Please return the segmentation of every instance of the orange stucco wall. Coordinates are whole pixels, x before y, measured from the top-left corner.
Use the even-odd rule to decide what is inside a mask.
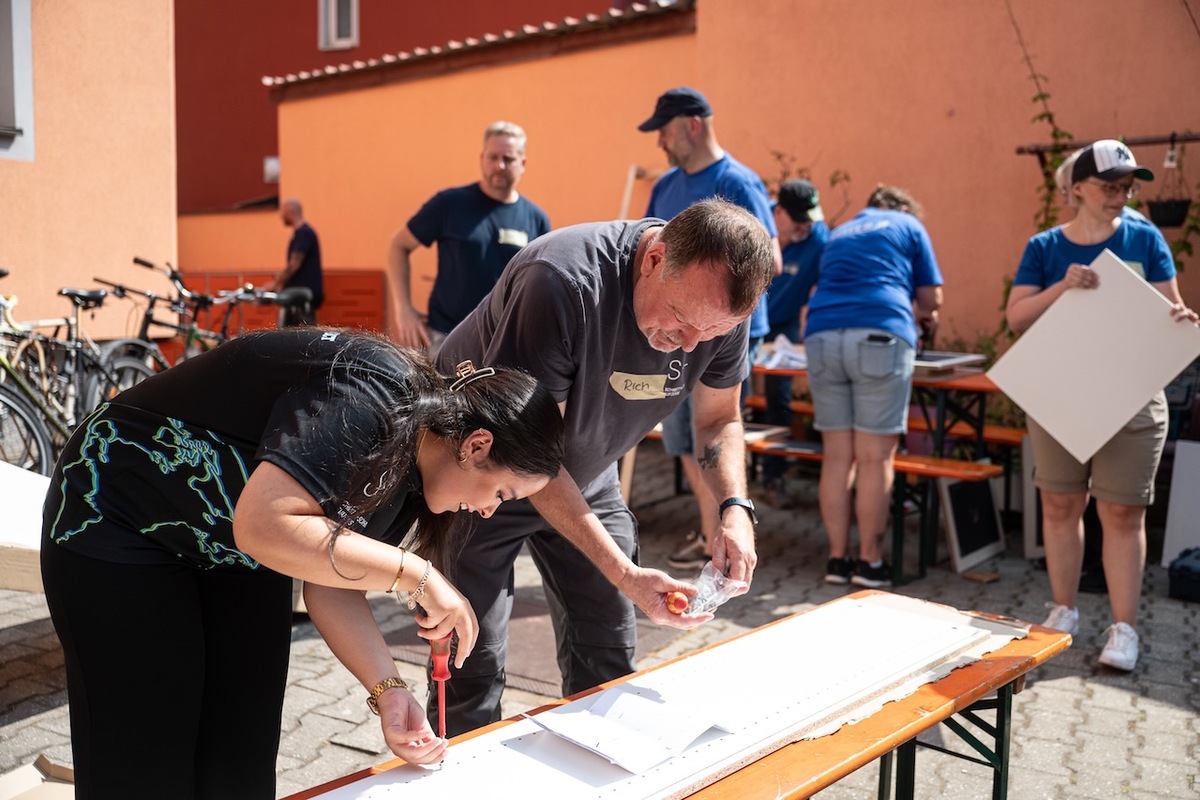
[[[178,221],[180,271],[231,272],[260,271],[276,272],[283,268],[291,229],[283,225],[278,211],[274,209],[222,213],[181,214]],[[310,220],[320,235],[317,221]]]
[[[879,181],[906,187],[925,205],[925,216],[946,280],[943,330],[969,337],[972,331],[992,331],[999,320],[1004,278],[1012,274],[1033,228],[1040,177],[1036,157],[1014,155],[1019,145],[1049,142],[1049,127],[1030,121],[1039,110],[1030,99],[1036,94],[1007,11],[1010,6],[1039,72],[1049,79],[1045,86],[1060,126],[1079,139],[1168,135],[1173,131],[1200,131],[1200,94],[1179,90],[1186,76],[1200,76],[1200,38],[1182,3],[1154,2],[1134,6],[1114,0],[991,0],[975,3],[944,0],[880,3],[869,0],[761,0],[749,16],[737,0],[700,0],[697,50],[715,57],[698,59],[698,80],[721,115],[721,137],[756,166],[768,163],[771,148],[795,154],[823,186],[835,168],[850,172],[853,213]],[[1200,306],[1200,258],[1179,278],[1186,300]],[[1160,173],[1166,147],[1135,148],[1135,157]],[[1200,178],[1200,143],[1195,143],[1189,176],[1193,190]]]
[[[63,285],[93,288],[94,275],[141,285],[144,276],[130,262],[134,254],[155,260],[173,260],[176,248],[173,52],[174,28],[170,5],[152,0],[129,0],[118,7],[88,0],[33,0],[31,12],[34,87],[35,147],[33,161],[0,160],[0,266],[11,270],[0,291],[19,295],[18,318],[62,316],[70,305],[54,293]],[[86,329],[97,338],[116,335],[126,329],[129,305],[116,304],[86,321]]]
[[[694,76],[693,38],[678,36],[656,41],[459,73],[367,90],[285,103],[280,106],[281,196],[299,196],[307,217],[321,236],[323,260],[329,265],[383,265],[390,236],[437,190],[478,180],[483,131],[493,120],[510,119],[522,125],[528,134],[527,169],[519,190],[544,208],[555,226],[618,216],[631,166],[662,168],[663,156],[655,150],[653,136],[637,132],[636,125],[649,114],[662,84],[688,83]],[[434,257],[431,249],[415,253],[414,299],[422,308],[431,285]],[[641,216],[648,198],[649,183],[641,180],[632,194],[630,215]]]
[[[759,0],[749,14],[742,0],[697,0],[696,33],[561,55],[280,103],[281,194],[299,196],[321,237],[326,264],[382,267],[389,237],[435,190],[476,179],[481,130],[493,119],[510,118],[524,124],[530,136],[528,170],[520,190],[547,210],[555,226],[618,215],[631,166],[657,173],[665,165],[652,136],[635,130],[664,88],[683,83],[696,85],[714,102],[719,140],[730,152],[769,179],[779,177],[774,150],[794,157],[823,188],[836,169],[852,177],[842,221],[859,209],[876,182],[906,186],[925,206],[925,217],[947,280],[943,333],[968,338],[995,330],[1005,278],[1012,273],[1033,227],[1040,178],[1035,157],[1015,155],[1018,145],[1049,141],[1049,128],[1030,119],[1039,111],[1009,14],[1011,8],[1046,85],[1061,126],[1079,139],[1165,135],[1173,131],[1200,130],[1200,95],[1180,89],[1189,76],[1200,74],[1200,41],[1181,4],[1158,1],[1133,7],[1116,0],[991,0],[979,3],[932,0],[885,5],[871,0]],[[420,252],[415,300],[423,304],[434,257]],[[1200,305],[1200,265],[1180,278],[1185,298]],[[644,209],[650,181],[636,180],[628,214],[636,216]],[[1160,168],[1165,147],[1135,149],[1143,163]],[[834,217],[843,206],[839,191],[825,189],[825,210]],[[1200,180],[1200,165],[1191,166],[1191,181]]]

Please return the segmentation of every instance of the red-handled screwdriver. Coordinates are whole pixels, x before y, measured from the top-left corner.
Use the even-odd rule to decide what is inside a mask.
[[[450,678],[449,662],[451,651],[451,633],[444,637],[430,641],[433,664],[432,678],[438,683],[439,735],[442,739],[446,738],[445,713],[445,681]]]

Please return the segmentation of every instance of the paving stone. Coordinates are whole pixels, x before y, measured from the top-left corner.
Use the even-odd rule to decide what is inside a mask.
[[[1069,650],[1032,673],[1014,703],[1009,795],[1010,800],[1089,800],[1108,797],[1200,800],[1200,605],[1168,599],[1166,569],[1148,566],[1138,622],[1144,645],[1138,668],[1130,675],[1096,667],[1102,634],[1111,618],[1107,596],[1080,595],[1082,631]],[[362,686],[334,658],[310,621],[300,617],[294,626],[276,794],[282,797],[387,760],[377,719],[366,711]],[[823,583],[827,546],[816,503],[815,481],[795,469],[790,480],[804,502],[798,510],[785,512],[760,506],[759,565],[752,593],[723,605],[713,622],[679,635],[653,651],[638,654],[638,666],[650,666],[857,590]],[[42,595],[0,591],[0,773],[29,762],[40,752],[70,764],[69,729],[61,654]],[[1011,535],[1009,552],[983,565],[1000,573],[1000,581],[975,585],[952,572],[944,559],[931,567],[926,578],[894,589],[904,595],[1041,622],[1049,594],[1045,570],[1019,556],[1020,535]],[[669,571],[665,560],[682,535],[697,523],[694,499],[673,494],[669,462],[651,446],[640,457],[634,503],[640,526],[643,564]],[[988,769],[924,749],[918,752],[917,798],[991,796]],[[821,800],[856,800],[876,794],[879,764],[870,764],[816,795]],[[409,622],[408,612],[387,593],[371,593],[367,596],[380,627],[393,632]],[[557,699],[510,688],[503,697],[503,715],[510,716]],[[514,584],[529,596],[544,596],[533,560],[523,555],[516,564]],[[397,662],[397,668],[422,703],[428,690],[423,666]],[[967,747],[943,728],[925,737],[961,752]],[[906,542],[906,552],[913,557],[917,540],[914,527]]]

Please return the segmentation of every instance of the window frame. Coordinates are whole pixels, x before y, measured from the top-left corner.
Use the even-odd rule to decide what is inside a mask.
[[[359,0],[318,0],[319,33],[318,48],[323,51],[346,50],[359,46]],[[339,35],[338,22],[343,5],[349,9],[349,23],[350,31],[344,35]]]
[[[32,161],[34,136],[31,0],[0,0],[0,63],[0,108],[0,159]]]

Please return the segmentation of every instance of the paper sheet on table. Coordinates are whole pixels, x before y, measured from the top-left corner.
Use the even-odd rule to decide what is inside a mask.
[[[695,693],[677,686],[672,693],[679,695],[670,703],[664,692],[648,691],[636,686],[623,685],[604,690],[590,707],[577,710],[567,706],[534,716],[526,715],[534,723],[571,742],[592,751],[634,774],[640,774],[681,753],[702,734],[714,727],[727,731],[728,727],[721,725],[711,704],[697,702]]]
[[[1099,277],[1098,289],[1068,290],[1060,296],[987,373],[990,379],[1078,460],[1085,463],[1159,391],[1200,355],[1200,327],[1175,321],[1169,311],[1170,301],[1107,249],[1091,265]]]
[[[795,344],[782,334],[773,339],[771,351],[762,364],[766,367],[773,369],[807,369],[806,353],[803,344]]]

